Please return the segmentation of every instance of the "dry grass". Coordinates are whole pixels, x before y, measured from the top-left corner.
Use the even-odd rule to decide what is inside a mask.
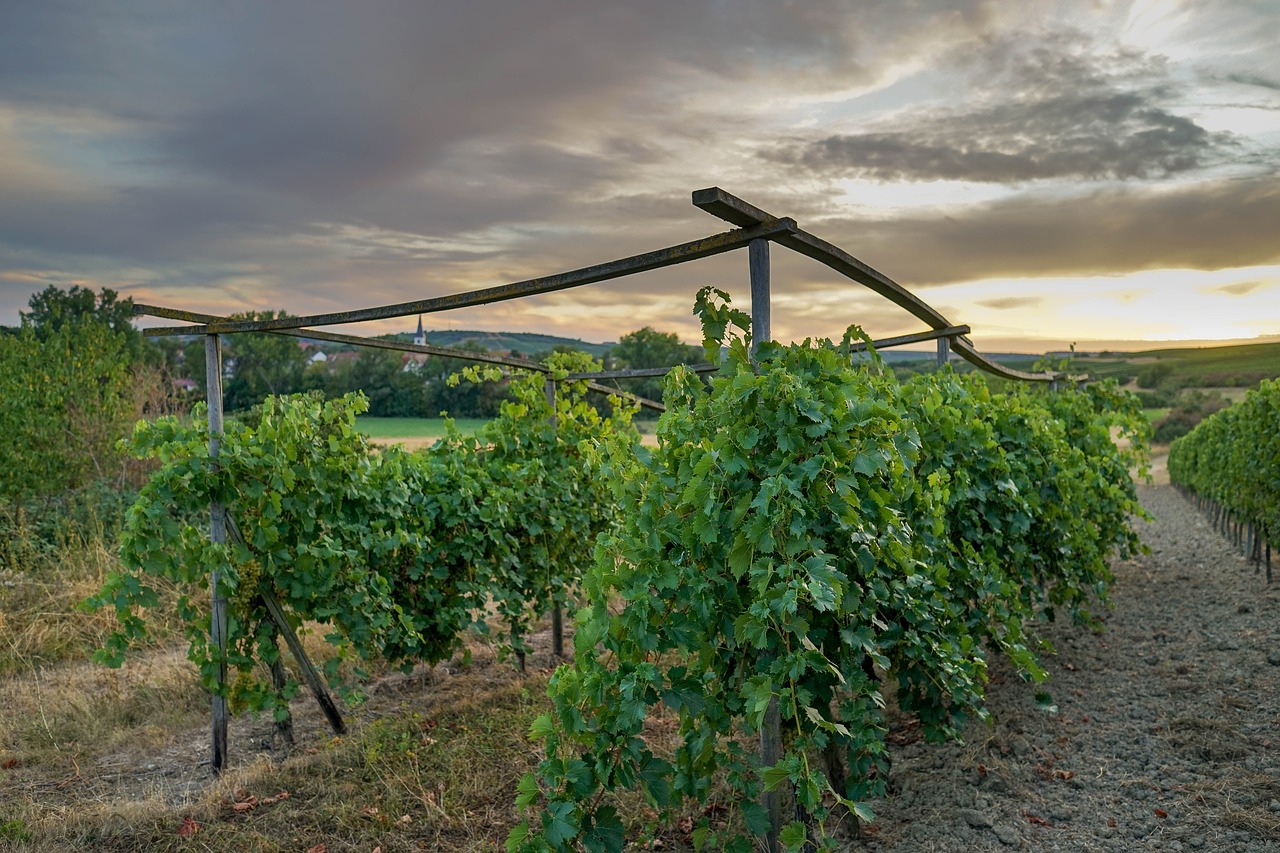
[[[516,781],[541,760],[540,746],[526,737],[533,718],[551,709],[545,686],[553,664],[546,625],[532,637],[527,676],[519,674],[490,641],[475,636],[455,661],[410,673],[374,672],[365,705],[346,709],[350,732],[335,738],[305,691],[293,704],[297,745],[290,751],[276,750],[271,719],[235,718],[230,728],[231,767],[216,781],[209,770],[209,702],[175,624],[161,624],[160,637],[115,670],[92,665],[87,658],[116,625],[110,612],[84,613],[77,607],[117,564],[100,536],[89,535],[53,550],[10,551],[0,588],[0,851],[300,851],[322,845],[325,851],[500,850],[510,828],[520,819],[514,807]],[[657,830],[646,830],[656,816],[637,792],[612,798],[632,837],[659,837],[665,850],[688,849],[691,827],[705,815],[718,822],[733,818],[736,804],[722,780],[716,780],[711,809],[690,805]],[[658,754],[671,757],[680,737],[678,719],[658,709],[646,726],[645,739]],[[325,626],[309,625],[302,639],[314,660],[323,660],[332,650],[323,638]]]
[[[325,851],[498,850],[518,817],[514,807],[516,782],[542,759],[540,747],[526,736],[534,718],[550,709],[545,686],[552,665],[546,632],[534,636],[528,676],[497,659],[494,647],[477,638],[455,661],[407,674],[385,672],[369,685],[367,704],[347,711],[350,731],[334,738],[309,698],[293,702],[298,745],[289,753],[270,751],[273,723],[268,719],[235,718],[231,730],[231,766],[219,780],[211,779],[208,766],[208,701],[181,649],[151,649],[114,671],[79,662],[0,679],[0,844],[0,850],[45,851],[302,851],[324,844]],[[656,832],[666,850],[689,849],[689,829],[705,814],[719,821],[732,814],[734,801],[721,781],[708,811],[691,805]],[[680,737],[677,719],[659,711],[646,725],[645,738],[656,752],[670,757]],[[644,837],[654,815],[638,793],[624,793],[614,800],[632,837]],[[316,631],[307,637],[314,653],[323,653]]]
[[[0,554],[0,676],[28,673],[65,661],[85,661],[117,626],[114,614],[107,609],[91,613],[80,610],[80,603],[99,591],[108,573],[119,566],[101,526],[92,519],[81,527],[68,523],[57,542],[44,541],[29,528],[20,511],[9,520]],[[174,609],[168,606],[149,619],[156,645],[169,642],[179,627],[163,615]],[[163,581],[153,582],[167,606],[175,600],[177,591]]]
[[[1183,716],[1170,721],[1167,726],[1167,739],[1178,750],[1206,762],[1220,762],[1244,758],[1249,753],[1249,742],[1241,733],[1238,726],[1228,719],[1216,717],[1211,718],[1188,716]]]
[[[1270,804],[1280,799],[1280,779],[1263,773],[1242,770],[1225,774],[1214,782],[1198,784],[1190,788],[1188,817],[1199,824],[1220,826],[1240,831],[1246,831],[1259,840],[1268,841],[1280,841],[1280,814],[1271,811]]]

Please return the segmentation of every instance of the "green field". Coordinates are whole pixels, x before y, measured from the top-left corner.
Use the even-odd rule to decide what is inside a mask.
[[[373,439],[433,439],[443,437],[445,433],[445,418],[376,417],[370,416],[358,416],[356,423],[357,428]],[[465,435],[470,435],[477,431],[488,420],[477,418],[460,418],[455,420],[456,427]]]
[[[1084,373],[1099,379],[1115,377],[1128,381],[1145,368],[1155,365],[1167,365],[1169,375],[1177,378],[1179,385],[1185,387],[1249,387],[1264,379],[1280,376],[1280,343],[1261,343],[1231,346],[1151,350],[1135,352],[1108,352],[1078,355],[1072,360],[1071,371]],[[1002,364],[1024,370],[1031,370],[1035,360],[1003,359]]]
[[[1280,376],[1280,343],[1242,345],[1185,349],[1162,349],[1123,354],[1104,354],[1077,359],[1077,364],[1091,374],[1103,378],[1119,374],[1133,374],[1150,364],[1166,364],[1187,385],[1197,387],[1228,386],[1250,386],[1263,379]]]

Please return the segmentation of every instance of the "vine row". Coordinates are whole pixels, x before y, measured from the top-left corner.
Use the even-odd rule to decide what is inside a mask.
[[[575,661],[554,673],[549,688],[555,710],[534,722],[532,735],[545,744],[546,758],[519,786],[518,805],[530,812],[508,837],[508,851],[621,850],[625,832],[652,838],[685,807],[696,847],[748,851],[776,824],[782,794],[795,814],[775,840],[788,851],[832,845],[826,825],[840,811],[871,819],[867,801],[884,793],[888,777],[886,703],[917,715],[928,738],[954,738],[968,717],[982,717],[988,653],[998,652],[1031,681],[1044,679],[1031,619],[1065,613],[1084,621],[1112,578],[1108,562],[1141,548],[1129,518],[1142,515],[1129,470],[1143,463],[1148,428],[1135,399],[1108,384],[1052,393],[992,394],[982,380],[945,371],[900,385],[874,355],[856,362],[849,345],[863,334],[852,328],[843,342],[761,343],[753,354],[746,318],[722,292],[706,289],[697,298],[709,358],[727,352],[708,392],[692,373],[678,369],[668,376],[656,450],[609,445],[599,452],[622,513],[622,529],[602,535],[583,585],[588,603],[576,616]],[[617,794],[638,791],[651,819],[624,828]],[[680,737],[672,752],[651,746],[655,716],[673,720]],[[774,725],[778,720],[779,755],[763,758],[752,742]]]
[[[1234,539],[1250,559],[1260,563],[1266,559],[1267,581],[1271,580],[1270,547],[1280,534],[1280,417],[1280,380],[1265,380],[1246,394],[1243,400],[1206,418],[1189,433],[1171,443],[1168,460],[1170,480],[1183,491],[1190,494],[1224,534]]]
[[[465,628],[488,632],[487,612],[496,612],[505,627],[502,645],[523,658],[531,625],[551,609],[564,604],[591,556],[595,536],[617,525],[616,511],[604,486],[582,457],[577,446],[587,436],[611,436],[624,445],[635,440],[628,408],[603,416],[586,401],[586,381],[565,381],[567,373],[591,369],[589,356],[564,353],[551,362],[558,393],[548,398],[541,375],[517,375],[499,416],[471,438],[454,432],[427,451],[409,454],[398,447],[374,448],[354,424],[367,402],[357,394],[330,401],[307,395],[268,399],[261,408],[225,427],[216,468],[210,464],[207,429],[199,411],[191,422],[170,417],[138,424],[128,446],[131,453],[160,463],[127,516],[120,552],[123,568],[111,574],[88,606],[114,608],[120,626],[97,655],[100,662],[119,666],[129,647],[147,635],[146,613],[162,603],[152,578],[167,578],[187,590],[177,601],[189,638],[189,652],[209,690],[229,695],[234,710],[270,711],[283,718],[299,683],[265,680],[262,674],[280,660],[279,623],[268,605],[277,600],[292,631],[309,621],[324,626],[333,651],[322,666],[333,687],[350,689],[338,676],[343,660],[353,659],[358,678],[365,662],[376,659],[405,667],[444,660],[456,650]],[[214,568],[230,607],[225,657],[209,640],[208,584]],[[205,528],[211,501],[225,506],[235,534],[227,544],[212,544]],[[218,679],[224,668],[236,675],[227,686]]]

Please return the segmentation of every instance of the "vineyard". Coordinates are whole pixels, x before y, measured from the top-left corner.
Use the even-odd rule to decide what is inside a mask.
[[[626,836],[653,837],[687,798],[705,807],[719,779],[739,805],[693,827],[695,846],[748,850],[777,823],[782,849],[828,844],[827,822],[841,810],[871,821],[870,801],[888,790],[886,694],[935,741],[955,736],[969,716],[982,718],[989,649],[1031,682],[1044,679],[1032,620],[1061,613],[1083,623],[1111,580],[1108,560],[1138,550],[1128,518],[1141,513],[1128,471],[1142,461],[1145,422],[1135,401],[1102,385],[1060,392],[992,395],[981,381],[942,371],[899,386],[873,353],[855,364],[852,341],[751,346],[749,318],[708,288],[697,299],[709,355],[728,353],[707,386],[690,370],[669,375],[656,451],[640,451],[625,408],[605,420],[584,400],[587,382],[564,382],[550,401],[539,376],[515,380],[515,401],[474,439],[451,438],[422,454],[376,451],[352,427],[361,400],[270,399],[253,419],[224,430],[214,467],[203,420],[184,428],[175,418],[138,426],[131,449],[162,464],[129,514],[120,554],[130,571],[113,574],[93,604],[114,607],[121,626],[99,659],[117,666],[160,599],[149,577],[196,588],[221,565],[219,592],[229,601],[225,657],[210,640],[210,619],[184,597],[180,613],[206,688],[217,692],[227,671],[230,711],[270,712],[285,725],[300,684],[283,673],[279,640],[309,621],[328,625],[334,654],[319,667],[334,681],[343,659],[434,665],[456,653],[464,628],[489,628],[476,614],[493,615],[505,627],[501,643],[524,663],[532,622],[577,598],[575,660],[548,683],[555,710],[532,724],[548,758],[520,782],[518,804],[535,814],[511,833],[510,849],[621,850]],[[683,741],[670,759],[653,754],[641,737],[652,706],[676,713]],[[638,790],[654,811],[650,823],[626,828],[606,793]],[[205,506],[220,504],[232,534],[227,543],[210,542],[201,528]],[[554,380],[576,367],[567,357],[551,361]]]
[[[587,354],[557,354],[535,373],[492,357],[454,381],[507,381],[512,395],[494,421],[416,452],[374,445],[355,428],[363,398],[279,397],[224,423],[218,396],[218,335],[249,330],[293,334],[318,318],[221,319],[164,309],[164,315],[203,323],[209,339],[211,404],[194,418],[161,417],[138,423],[126,449],[154,469],[124,521],[118,556],[83,607],[111,622],[95,658],[112,669],[152,660],[178,625],[203,695],[213,695],[212,787],[196,785],[162,807],[131,828],[117,818],[81,830],[15,817],[3,826],[0,845],[54,840],[109,849],[492,849],[515,851],[943,849],[1026,846],[1074,813],[1055,799],[1044,814],[1024,808],[1016,830],[992,797],[1017,789],[1019,759],[1051,786],[1077,778],[1066,751],[1029,739],[1091,715],[1059,670],[1109,622],[1112,584],[1132,589],[1147,556],[1138,533],[1157,494],[1134,484],[1147,471],[1150,427],[1135,396],[1054,372],[1001,374],[1031,381],[1002,392],[946,366],[899,383],[856,325],[840,340],[770,341],[766,237],[842,264],[935,327],[915,337],[986,365],[958,328],[873,271],[779,220],[721,193],[704,204],[740,229],[698,244],[751,246],[752,314],[709,286],[696,295],[707,364],[666,370],[662,404],[601,384],[610,377]],[[1168,470],[1260,564],[1276,531],[1276,383],[1267,383],[1172,446]],[[956,750],[982,743],[992,754],[958,753],[950,766],[975,774],[954,797],[959,833],[915,834],[899,811],[925,750]],[[1084,846],[1060,831],[1063,849],[1132,849],[1133,839],[1162,840],[1147,818],[1116,838],[1114,816]],[[233,759],[226,733],[233,718],[284,759],[278,770]],[[1213,760],[1241,758],[1182,718],[1152,724]],[[499,768],[483,818],[467,780],[475,761]],[[630,419],[639,404],[662,409],[654,448],[642,445]],[[319,818],[278,842],[270,814],[298,816],[310,799]],[[463,696],[472,672],[489,672],[491,705]],[[1257,818],[1246,836],[1280,840],[1280,822]],[[1259,790],[1267,789],[1270,758],[1252,764]],[[1270,749],[1252,729],[1239,728],[1239,740]],[[559,289],[573,273],[525,288]],[[308,694],[334,735],[323,739]],[[414,698],[393,710],[385,695]],[[1200,790],[1205,815],[1218,802]]]

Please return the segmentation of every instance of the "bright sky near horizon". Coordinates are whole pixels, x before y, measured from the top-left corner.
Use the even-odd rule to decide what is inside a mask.
[[[139,301],[214,313],[280,308],[301,315],[402,302],[554,273],[705,236],[727,227],[689,204],[691,190],[716,185],[801,226],[878,268],[972,331],[983,351],[1146,348],[1170,341],[1280,339],[1280,0],[811,0],[649,0],[643,3],[282,0],[268,4],[8,0],[0,5],[0,324],[15,324],[30,295],[49,284],[112,288]],[[426,326],[540,332],[606,341],[644,325],[698,339],[690,307],[697,287],[714,283],[747,305],[746,253],[742,252],[588,288],[425,318]],[[919,320],[811,261],[774,247],[775,337],[837,336],[853,321],[879,337],[921,330]],[[413,318],[338,331],[409,331]]]

